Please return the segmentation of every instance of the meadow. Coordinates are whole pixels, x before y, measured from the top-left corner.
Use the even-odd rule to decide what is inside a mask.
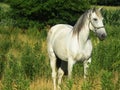
[[[47,33],[50,27],[48,26],[47,26],[43,29],[39,30],[35,27],[31,27],[26,30],[21,29],[17,27],[12,27],[10,23],[10,25],[2,24],[1,22],[0,29],[0,90],[53,90],[53,86],[51,76],[51,71],[49,63],[49,58],[48,58],[46,46],[47,46],[46,41]],[[105,27],[108,34],[107,38],[103,41],[99,41],[99,39],[95,36],[93,32],[91,32],[91,37],[93,44],[92,63],[91,63],[88,76],[86,80],[83,79],[83,67],[82,63],[78,63],[74,65],[73,72],[73,76],[72,80],[68,81],[66,76],[64,76],[62,87],[62,90],[120,90],[120,30],[120,9],[115,10],[117,9],[109,10],[107,7],[107,10],[103,12],[103,15],[105,19],[104,21],[105,23]]]

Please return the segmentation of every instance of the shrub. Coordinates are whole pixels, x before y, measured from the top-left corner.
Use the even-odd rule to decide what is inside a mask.
[[[0,3],[0,25],[3,26],[11,26],[9,27],[13,26],[14,22],[15,21],[11,19],[12,14],[11,13],[12,10],[11,9],[9,5],[2,3]]]
[[[32,20],[40,22],[40,23],[46,25],[44,24],[49,24],[51,25],[59,23],[66,23],[73,24],[74,20],[75,22],[76,20],[80,15],[82,13],[90,7],[90,5],[89,1],[85,0],[76,0],[78,1],[71,0],[65,1],[67,0],[56,0],[58,1],[54,0],[33,0],[35,1],[31,0],[13,0],[9,1],[10,4],[12,9],[13,9],[14,14],[13,17],[15,20],[23,18],[24,19]],[[21,24],[25,22],[20,22],[22,23],[17,23],[21,25]],[[27,23],[25,20],[26,24],[23,25],[26,25]],[[29,21],[28,22],[29,24]]]

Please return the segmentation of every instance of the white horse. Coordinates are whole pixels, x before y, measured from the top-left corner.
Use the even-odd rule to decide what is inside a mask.
[[[91,30],[96,33],[100,40],[103,40],[107,35],[107,34],[104,27],[103,22],[103,18],[100,11],[101,11],[101,8],[97,9],[94,8],[87,11],[78,19],[77,23],[73,26],[65,24],[58,24],[52,27],[51,28],[48,34],[47,41],[48,48],[48,52],[50,60],[50,63],[52,71],[52,77],[54,86],[54,90],[58,89],[57,88],[56,85],[56,79],[58,78],[58,87],[60,90],[60,86],[62,78],[62,77],[68,69],[68,77],[71,78],[71,74],[73,66],[77,61],[83,61],[84,63],[84,78],[86,78],[87,73],[88,63],[91,63],[91,58],[92,46],[91,41],[89,37],[89,34],[90,30]],[[64,61],[68,62],[67,63],[67,66],[66,64]],[[57,72],[55,71],[58,70]],[[56,77],[57,75],[58,77]]]

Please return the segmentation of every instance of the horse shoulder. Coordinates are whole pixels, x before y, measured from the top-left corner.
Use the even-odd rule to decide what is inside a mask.
[[[84,58],[89,58],[91,56],[92,50],[92,45],[91,40],[88,40],[86,43],[84,50],[83,49]]]
[[[68,57],[72,57],[74,60],[80,51],[80,48],[78,42],[78,40],[76,38],[78,37],[74,36],[71,35],[70,39],[68,39],[67,44],[67,49]],[[69,37],[68,36],[68,38],[69,38]]]
[[[77,39],[73,38],[72,42],[71,40],[72,43],[69,42],[68,45],[68,49],[67,50],[69,58],[71,56],[74,60],[79,61],[85,60],[86,59],[90,57],[91,56],[92,48],[91,40],[88,40],[84,46],[83,47],[78,43]]]

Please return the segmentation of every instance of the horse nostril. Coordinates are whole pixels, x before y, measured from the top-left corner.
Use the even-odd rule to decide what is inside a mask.
[[[101,38],[105,38],[106,36],[107,35],[103,34],[102,33]]]

